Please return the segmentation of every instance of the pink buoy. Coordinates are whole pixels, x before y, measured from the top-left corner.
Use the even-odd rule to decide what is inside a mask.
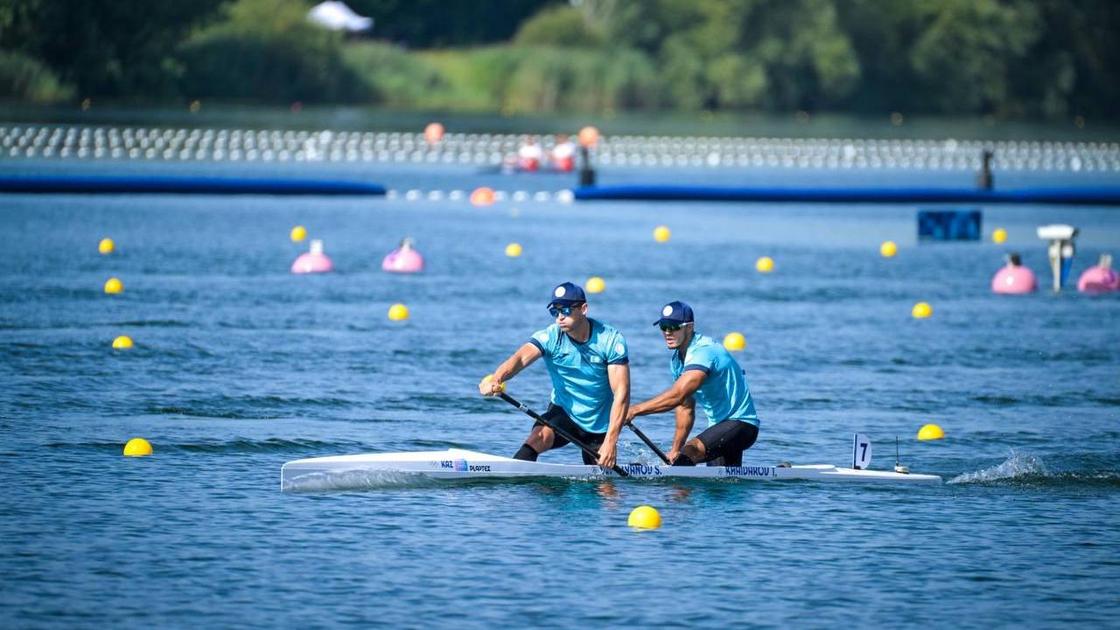
[[[414,243],[411,238],[405,238],[397,249],[392,251],[384,257],[381,267],[383,271],[397,273],[414,273],[422,271],[424,266],[424,260],[422,255],[413,248]]]
[[[993,292],[1003,294],[1024,294],[1034,292],[1037,288],[1037,282],[1035,274],[1027,267],[1021,265],[1021,260],[1018,254],[1009,254],[1007,265],[997,271],[992,279],[991,286]]]
[[[1089,268],[1083,272],[1078,281],[1077,285],[1078,291],[1089,293],[1102,293],[1120,290],[1120,274],[1111,268],[1111,255],[1103,254],[1100,258],[1098,265]]]
[[[323,244],[322,240],[312,240],[310,244],[310,248],[309,252],[302,254],[294,261],[291,267],[291,272],[298,274],[330,272],[333,268],[332,262],[328,256],[323,253]]]

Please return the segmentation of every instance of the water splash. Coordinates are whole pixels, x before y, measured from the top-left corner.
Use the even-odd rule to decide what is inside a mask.
[[[983,483],[1012,480],[1020,480],[1044,477],[1048,477],[1050,473],[1044,462],[1037,456],[1012,451],[1010,457],[999,465],[974,472],[961,474],[948,481],[949,484]]]
[[[619,463],[624,465],[632,463],[636,464],[647,465],[662,464],[662,460],[642,443],[626,442],[620,440],[617,458]]]

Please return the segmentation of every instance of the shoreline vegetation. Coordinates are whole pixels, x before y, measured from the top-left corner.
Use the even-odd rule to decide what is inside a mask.
[[[0,9],[0,100],[27,106],[102,103],[149,105],[195,102],[291,107],[334,105],[511,117],[578,114],[602,119],[665,112],[697,117],[783,115],[805,123],[823,113],[873,118],[951,116],[990,121],[1044,121],[1082,127],[1115,124],[1120,110],[1120,52],[1114,45],[1120,10],[1108,0],[1067,3],[1050,0],[761,0],[628,3],[615,0],[586,0],[572,4],[541,0],[480,1],[467,9],[503,16],[484,30],[462,15],[431,17],[432,12],[463,13],[463,7],[419,0],[407,9],[382,0],[350,0],[354,10],[377,18],[373,39],[351,39],[312,24],[305,18],[311,3],[304,0],[215,0],[151,5],[127,0],[76,6],[32,0],[12,0]]]

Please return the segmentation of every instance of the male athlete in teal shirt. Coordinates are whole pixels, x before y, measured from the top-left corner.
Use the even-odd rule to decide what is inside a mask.
[[[613,327],[587,317],[588,306],[584,292],[579,286],[566,282],[554,288],[547,310],[556,322],[533,334],[529,340],[494,371],[492,378],[479,383],[480,394],[494,395],[502,391],[503,383],[540,358],[544,358],[553,386],[550,405],[543,417],[599,452],[598,461],[584,453],[584,463],[610,467],[616,464],[618,439],[628,409],[630,392],[629,362],[625,338]],[[567,445],[568,441],[538,421],[514,458],[535,461],[541,452]]]
[[[660,327],[668,348],[674,350],[670,363],[670,370],[675,380],[673,386],[653,398],[630,407],[627,422],[636,417],[675,409],[676,429],[672,447],[667,456],[674,465],[693,465],[706,462],[711,466],[742,466],[742,452],[754,444],[758,435],[759,421],[743,370],[720,344],[694,330],[694,318],[691,306],[675,300],[664,306],[659,320],[653,324]],[[709,420],[708,428],[685,444],[694,422],[696,401],[700,402]]]

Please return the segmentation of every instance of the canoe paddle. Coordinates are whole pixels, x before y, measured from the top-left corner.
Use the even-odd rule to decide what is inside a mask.
[[[593,449],[589,446],[554,424],[512,397],[502,391],[498,396],[510,404],[528,415],[535,420],[550,428],[562,437],[579,448],[597,461],[599,456],[598,452]],[[616,464],[611,469],[621,477],[630,477],[628,473]]]

